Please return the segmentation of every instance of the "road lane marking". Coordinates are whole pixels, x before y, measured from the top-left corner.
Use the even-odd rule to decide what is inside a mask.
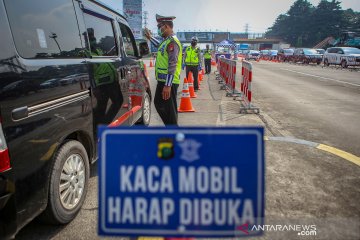
[[[317,147],[319,144],[314,142],[306,141],[307,140],[298,139],[291,137],[269,137],[269,140],[276,141],[290,142],[293,143],[305,145],[313,147]]]
[[[360,166],[360,157],[357,156],[339,149],[327,145],[309,141],[301,139],[297,139],[292,137],[266,137],[265,135],[264,140],[267,141],[276,141],[287,142],[304,145],[316,148],[317,149],[330,153],[344,159],[357,165]]]
[[[344,81],[334,79],[320,76],[316,75],[309,74],[305,73],[292,70],[283,68],[279,68],[282,70],[288,71],[304,75],[314,77],[323,79],[331,81],[334,81],[339,83],[348,84],[354,86],[360,87],[360,84],[351,83]]]
[[[317,149],[320,149],[327,152],[331,153],[347,160],[359,166],[360,166],[360,158],[352,154],[341,150],[333,147],[321,144],[320,143],[318,147],[317,145]]]

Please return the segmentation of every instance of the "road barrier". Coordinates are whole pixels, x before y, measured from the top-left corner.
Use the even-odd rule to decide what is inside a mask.
[[[219,60],[217,64],[216,79],[219,80],[219,84],[222,84],[221,90],[222,89],[227,91],[226,96],[230,96],[234,98],[234,100],[240,100],[241,104],[240,113],[249,113],[250,111],[255,113],[259,113],[260,109],[252,104],[252,64],[246,60],[241,61],[242,65],[241,77],[240,86],[238,84],[238,89],[236,89],[236,67],[237,61],[227,59],[223,58],[219,58]]]
[[[235,87],[236,83],[236,67],[237,61],[224,58],[219,58],[218,63],[217,72],[218,74],[217,79],[219,80],[219,84],[223,84],[222,85],[221,89],[223,89],[227,91],[227,96],[231,96],[235,98],[241,96],[241,93],[237,91]]]
[[[247,113],[250,110],[255,112],[257,113],[261,112],[259,108],[253,106],[251,102],[252,98],[252,65],[251,63],[247,61],[243,61],[242,64],[242,77],[240,86],[240,90],[242,94],[242,98],[241,100],[243,104],[241,105],[243,105],[240,109],[240,113],[245,112]]]

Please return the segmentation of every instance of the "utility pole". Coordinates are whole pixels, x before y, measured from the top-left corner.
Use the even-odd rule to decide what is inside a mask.
[[[249,25],[247,22],[244,27],[244,31],[247,35],[249,32]]]

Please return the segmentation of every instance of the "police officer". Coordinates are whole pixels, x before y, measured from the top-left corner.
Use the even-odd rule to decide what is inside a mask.
[[[186,76],[187,78],[190,71],[193,73],[194,81],[194,87],[195,91],[199,91],[198,76],[198,71],[201,70],[201,52],[199,47],[197,47],[198,38],[195,35],[191,40],[191,46],[188,46],[185,51],[184,56],[184,60],[183,69],[185,65],[186,67]]]
[[[205,72],[206,74],[210,74],[211,72],[211,49],[210,51],[209,46],[207,43],[206,48],[206,49],[204,53],[204,58],[205,68]]]
[[[177,91],[180,81],[180,76],[182,60],[182,45],[176,36],[173,31],[173,22],[174,16],[167,17],[156,14],[157,25],[158,29],[158,35],[165,39],[160,43],[154,38],[149,30],[145,28],[145,36],[158,48],[155,66],[155,73],[157,84],[154,101],[155,107],[165,125],[177,125],[178,118],[177,105]]]

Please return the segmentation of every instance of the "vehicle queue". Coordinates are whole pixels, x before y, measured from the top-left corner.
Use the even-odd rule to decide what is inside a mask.
[[[267,60],[274,61],[295,63],[310,64],[315,64],[320,65],[321,63],[325,66],[335,65],[341,66],[341,68],[354,67],[360,67],[360,49],[351,47],[331,47],[326,49],[302,48],[285,48],[278,50],[268,50],[268,49],[259,51],[253,50],[248,50],[244,56],[245,60]]]

